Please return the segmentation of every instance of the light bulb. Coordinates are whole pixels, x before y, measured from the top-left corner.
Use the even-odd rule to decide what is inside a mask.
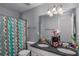
[[[60,6],[57,11],[58,11],[59,14],[63,14],[63,10]]]
[[[47,13],[49,16],[51,12],[50,11],[49,9]]]
[[[63,10],[60,6],[58,10],[59,11],[63,11]]]
[[[55,12],[56,10],[55,6],[52,10],[52,12]]]
[[[57,14],[57,11],[55,6],[52,10],[53,15],[54,14]]]
[[[54,10],[53,14],[57,14],[59,12],[55,11]]]
[[[50,17],[53,16],[53,13],[50,13],[49,15]]]

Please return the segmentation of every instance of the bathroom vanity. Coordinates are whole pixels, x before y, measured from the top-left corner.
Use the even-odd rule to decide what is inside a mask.
[[[70,54],[64,53],[60,51],[57,50],[57,48],[51,47],[39,47],[36,43],[34,44],[28,44],[28,49],[31,50],[31,55],[34,56],[76,56],[78,54]],[[75,50],[74,53],[76,53]]]
[[[53,53],[40,49],[29,45],[28,48],[30,51],[31,49],[31,56],[60,56],[60,55]]]
[[[30,46],[32,56],[60,56],[60,55],[53,53],[47,51],[37,48]]]

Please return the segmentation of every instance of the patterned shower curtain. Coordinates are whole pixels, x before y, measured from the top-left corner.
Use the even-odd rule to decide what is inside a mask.
[[[26,32],[27,27],[26,29],[27,24],[26,26],[26,21],[21,19],[17,19],[12,17],[0,16],[0,55],[5,56],[15,56],[19,54],[17,53],[21,50],[26,48],[26,39],[27,35],[26,37],[27,30]]]

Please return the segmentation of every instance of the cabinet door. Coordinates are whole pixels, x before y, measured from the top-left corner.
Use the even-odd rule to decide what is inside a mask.
[[[44,56],[42,54],[32,51],[31,52],[32,56]]]
[[[38,56],[36,52],[32,51],[31,50],[31,55],[34,56]]]

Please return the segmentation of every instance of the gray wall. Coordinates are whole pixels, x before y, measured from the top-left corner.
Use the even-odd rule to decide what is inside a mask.
[[[76,22],[77,30],[77,42],[79,42],[79,7],[75,9],[76,18]]]
[[[0,15],[3,16],[10,16],[15,17],[19,17],[19,13],[15,11],[13,11],[11,10],[0,6]]]
[[[39,31],[39,16],[41,16],[41,15],[45,15],[50,5],[49,4],[46,4],[37,7],[23,13],[22,17],[23,19],[27,19],[28,22],[28,27],[30,27],[30,29],[28,29],[28,40],[30,40],[30,41],[35,41],[35,42],[38,41],[38,36],[37,36],[37,33]],[[63,28],[66,28],[66,27],[63,26],[65,24],[65,26],[66,26],[67,21],[68,21],[68,23],[71,22],[69,20],[70,20],[68,15],[68,20],[67,17],[64,18],[63,16],[63,19],[62,19],[63,21],[61,22],[62,23],[61,25],[62,25]],[[66,40],[67,41],[67,38],[66,38],[67,36],[66,36],[64,40]],[[70,10],[70,9],[68,9],[68,8],[71,8],[68,6],[67,10]],[[70,28],[70,26],[67,24],[69,27],[67,27],[67,28]],[[64,21],[63,19],[65,19],[66,23]],[[68,12],[68,13],[71,13],[71,12]],[[66,29],[64,31],[66,31]],[[69,33],[66,33],[69,34]],[[67,21],[66,20],[67,19]],[[68,39],[70,41],[70,40]],[[66,19],[65,18],[66,18]],[[63,22],[63,23],[62,22]],[[68,30],[68,29],[67,29]],[[70,31],[70,30],[69,30]],[[63,40],[63,39],[62,39]]]

